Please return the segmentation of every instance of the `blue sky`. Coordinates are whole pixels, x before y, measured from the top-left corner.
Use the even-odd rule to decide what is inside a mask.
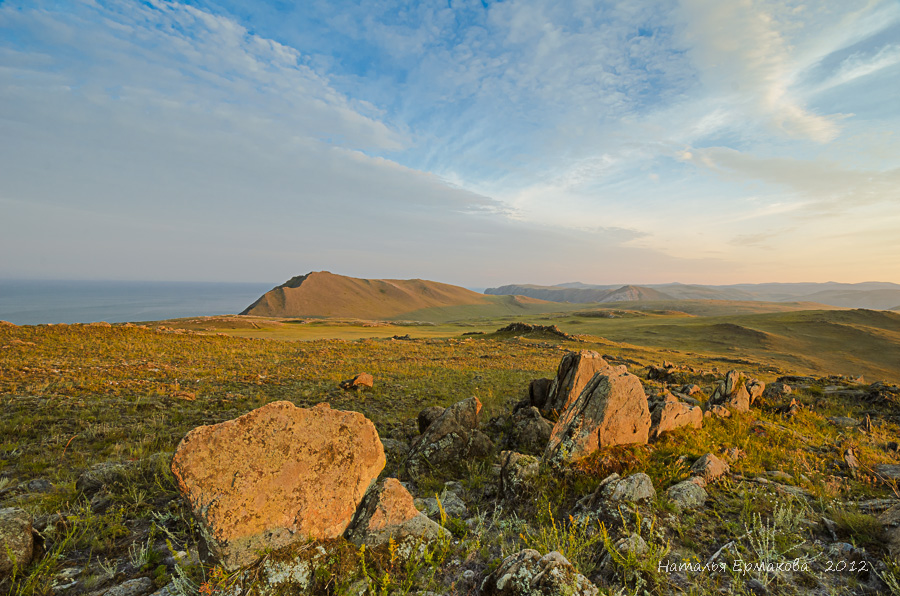
[[[701,283],[900,280],[900,2],[689,0],[674,2],[519,1],[421,2],[72,0],[64,2],[3,0],[0,8],[0,277],[272,281],[320,269],[362,277],[426,278],[475,287],[517,282],[658,283],[673,281]]]

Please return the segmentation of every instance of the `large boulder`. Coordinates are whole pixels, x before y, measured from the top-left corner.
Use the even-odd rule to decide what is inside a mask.
[[[639,378],[624,371],[609,371],[594,376],[577,399],[565,410],[553,429],[550,440],[543,454],[544,462],[557,463],[564,461],[575,461],[591,454],[599,448],[622,444],[647,443],[651,421],[645,394]]]
[[[628,370],[624,365],[612,366],[597,352],[588,350],[582,350],[578,352],[569,352],[562,359],[558,367],[557,375],[549,389],[549,394],[542,410],[555,410],[561,413],[565,411],[568,406],[576,400],[595,374],[600,373],[608,374],[615,373],[623,373]]]
[[[406,469],[413,478],[431,469],[441,469],[458,466],[463,462],[475,457],[481,457],[487,455],[493,447],[489,438],[478,430],[481,403],[477,398],[473,397],[461,401],[445,409],[441,416],[429,425],[423,434],[419,436],[411,446],[406,462]]]
[[[376,546],[387,543],[392,539],[408,551],[416,542],[429,542],[441,536],[449,537],[449,533],[416,509],[411,495],[403,485],[395,478],[387,478],[378,483],[367,493],[347,531],[346,537],[356,545]]]
[[[263,549],[275,549],[310,538],[321,540],[339,537],[344,533],[369,486],[385,465],[384,451],[373,423],[359,413],[333,410],[326,403],[307,410],[283,401],[269,404],[233,420],[192,430],[180,443],[173,458],[172,468],[181,492],[199,521],[211,553],[230,570],[254,562]]]
[[[577,572],[574,567],[561,553],[554,551],[543,556],[537,551],[530,548],[506,557],[495,571],[485,578],[481,586],[481,593],[485,596],[596,596],[600,591],[586,578]]]
[[[31,561],[33,554],[33,544],[32,521],[31,515],[22,509],[10,507],[0,509],[0,578],[10,573],[15,566],[21,569],[27,566]]]
[[[651,414],[650,438],[655,438],[666,432],[670,432],[678,428],[689,426],[695,429],[702,428],[703,413],[702,409],[679,401],[669,393],[664,402],[657,405]]]

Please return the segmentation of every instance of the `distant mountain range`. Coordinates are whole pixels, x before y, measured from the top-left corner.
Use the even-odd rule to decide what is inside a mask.
[[[722,285],[689,285],[677,283],[639,286],[633,285],[590,285],[576,282],[550,286],[519,284],[485,289],[486,295],[520,295],[553,302],[590,303],[660,300],[727,300],[781,302],[814,302],[831,306],[883,310],[900,310],[900,285],[887,282],[867,282],[852,284],[834,282],[818,283],[774,283]]]

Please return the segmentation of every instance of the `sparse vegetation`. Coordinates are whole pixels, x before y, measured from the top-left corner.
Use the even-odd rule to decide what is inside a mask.
[[[19,506],[33,514],[43,549],[29,567],[16,569],[0,588],[16,595],[45,595],[68,582],[72,596],[141,576],[185,594],[213,591],[237,580],[252,586],[253,574],[237,577],[199,562],[200,531],[180,497],[168,463],[179,440],[195,426],[229,420],[271,401],[286,400],[303,407],[326,401],[334,408],[360,411],[374,421],[382,438],[408,439],[409,422],[424,406],[447,405],[475,394],[484,404],[484,419],[507,416],[512,405],[526,397],[530,379],[552,376],[565,349],[591,349],[620,358],[653,391],[664,389],[663,382],[647,379],[646,365],[672,360],[683,366],[678,381],[699,384],[701,402],[712,393],[712,382],[731,366],[767,382],[784,373],[822,371],[829,360],[821,355],[794,370],[797,361],[755,351],[737,353],[702,340],[705,326],[694,317],[647,314],[631,317],[584,316],[579,343],[548,336],[461,335],[463,331],[497,329],[508,319],[402,328],[415,336],[421,328],[426,338],[392,341],[397,325],[381,328],[388,338],[288,340],[306,333],[354,336],[361,326],[318,323],[222,329],[215,322],[194,320],[157,326],[0,326],[0,499],[3,507]],[[777,561],[799,558],[810,563],[810,572],[752,576],[775,593],[800,594],[814,582],[836,592],[866,594],[878,589],[897,589],[897,562],[889,558],[877,512],[863,511],[851,503],[896,497],[895,488],[872,473],[875,465],[899,463],[897,454],[883,447],[900,434],[896,399],[848,399],[833,387],[853,389],[848,379],[817,379],[782,400],[759,403],[750,414],[706,423],[700,431],[680,429],[649,445],[605,449],[561,473],[542,470],[512,502],[498,497],[492,461],[471,461],[452,478],[438,474],[417,479],[417,496],[441,495],[446,480],[460,481],[471,518],[441,516],[452,537],[403,560],[394,549],[359,549],[348,544],[337,547],[315,579],[322,594],[349,594],[362,585],[370,593],[472,593],[478,580],[497,567],[504,557],[524,548],[561,551],[583,575],[597,574],[603,554],[610,554],[619,578],[600,585],[610,592],[669,594],[686,580],[688,594],[715,594],[721,589],[745,590],[750,577],[732,572],[675,575],[658,571],[660,562],[674,560],[705,563],[714,555],[729,568],[737,558]],[[649,514],[631,511],[611,526],[569,518],[573,506],[612,471],[624,475],[639,471],[649,474],[659,495]],[[692,461],[710,451],[728,460],[735,477],[707,488],[710,498],[701,510],[676,514],[664,491],[687,477]],[[821,518],[833,519],[839,539],[864,552],[879,580],[820,571],[831,540]],[[75,488],[76,478],[93,465],[108,462],[123,464],[94,494]],[[611,553],[615,541],[634,532],[646,539],[651,554],[640,557]],[[363,371],[375,375],[375,388],[364,392],[343,392],[337,383]],[[802,313],[755,315],[760,327],[808,317]],[[843,426],[830,420],[836,417],[868,422],[869,426]],[[664,320],[669,335],[643,343]],[[53,488],[39,491],[27,488],[32,480],[48,480]],[[851,473],[843,459],[851,449],[860,467]],[[783,407],[794,398],[800,405],[794,416],[785,416]],[[546,318],[569,332],[565,314]],[[872,359],[868,370],[884,370],[883,360]],[[509,427],[499,418],[492,427],[500,434]],[[634,325],[631,343],[616,343]],[[282,340],[240,337],[269,334]],[[897,329],[882,332],[890,342]],[[69,569],[84,570],[69,580]],[[293,555],[272,553],[269,560]],[[396,460],[386,469],[398,472]]]

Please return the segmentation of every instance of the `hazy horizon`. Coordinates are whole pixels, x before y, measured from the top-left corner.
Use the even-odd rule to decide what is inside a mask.
[[[818,283],[900,279],[900,78],[900,3],[884,0],[863,3],[744,0],[685,0],[666,2],[567,2],[524,0],[424,4],[331,2],[291,4],[274,0],[94,1],[4,0],[0,10],[0,278],[280,283],[292,276],[323,269],[358,278],[425,279],[480,289],[517,283],[660,284]]]

